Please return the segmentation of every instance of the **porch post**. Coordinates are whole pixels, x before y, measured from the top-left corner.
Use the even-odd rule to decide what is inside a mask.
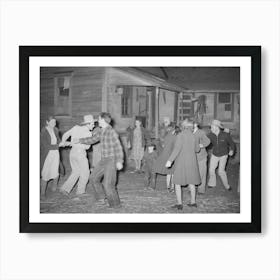
[[[159,126],[159,87],[156,87],[155,90],[155,138],[158,139],[159,131],[158,132]]]

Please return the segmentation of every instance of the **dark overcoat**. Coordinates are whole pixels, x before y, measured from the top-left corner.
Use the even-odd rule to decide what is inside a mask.
[[[164,174],[173,174],[174,170],[174,164],[171,168],[167,168],[165,167],[166,163],[172,152],[176,141],[176,135],[174,135],[173,131],[169,131],[165,137],[164,140],[164,146],[155,163],[153,168],[155,173]]]
[[[196,140],[191,130],[186,129],[181,132],[177,137],[173,151],[169,157],[169,161],[174,162],[174,172],[173,183],[184,186],[189,184],[200,185],[201,181],[196,153],[200,150],[199,144]]]

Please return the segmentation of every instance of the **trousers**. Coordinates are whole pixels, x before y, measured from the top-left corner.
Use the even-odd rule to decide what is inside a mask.
[[[202,184],[198,185],[198,192],[201,193],[205,193],[206,189],[205,191],[206,184],[207,170],[207,156],[206,158],[199,161],[198,160],[199,171],[201,179],[201,183]]]
[[[227,175],[225,169],[228,157],[228,155],[225,155],[220,157],[216,157],[216,156],[212,154],[210,161],[209,170],[209,178],[208,185],[212,187],[215,187],[216,185],[216,175],[215,171],[218,165],[218,173],[221,179],[223,184],[226,189],[229,189],[230,187],[228,183]]]
[[[90,181],[95,189],[98,187],[104,190],[105,194],[105,196],[107,199],[110,207],[116,207],[120,205],[120,200],[116,186],[116,177],[117,173],[115,160],[112,158],[102,158],[101,160],[93,170],[90,177]],[[102,185],[101,181],[103,177],[103,183]]]
[[[86,187],[89,177],[89,165],[85,150],[72,148],[70,152],[70,163],[72,171],[71,174],[64,184],[62,185],[61,190],[63,190],[69,193],[70,193],[74,186],[78,179],[78,184],[76,192],[77,194],[81,194],[85,193],[86,189]]]

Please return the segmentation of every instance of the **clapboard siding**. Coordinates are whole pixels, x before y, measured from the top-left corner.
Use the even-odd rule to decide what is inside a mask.
[[[43,79],[45,78],[41,77],[40,86],[40,127],[43,127],[48,116],[53,115],[54,113],[54,80],[50,78]]]
[[[83,115],[90,114],[97,115],[101,112],[102,102],[102,93],[105,70],[103,67],[45,67],[41,69],[40,98],[41,111],[40,115],[41,123],[41,127],[44,125],[46,117],[49,115],[53,115],[55,110],[54,105],[54,98],[55,94],[54,83],[55,77],[71,75],[71,81],[70,83],[72,99],[72,111],[71,116],[61,117],[56,117],[60,131],[63,133],[75,125],[80,123],[83,119]]]

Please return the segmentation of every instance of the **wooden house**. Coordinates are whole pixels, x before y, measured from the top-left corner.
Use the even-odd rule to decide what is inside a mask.
[[[55,116],[57,120],[59,131],[63,133],[75,125],[81,123],[84,115],[89,114],[96,116],[102,111],[111,113],[113,121],[113,126],[119,134],[125,149],[126,135],[126,131],[129,126],[133,125],[136,117],[141,118],[143,124],[151,133],[156,139],[158,137],[159,125],[163,118],[167,116],[173,121],[177,122],[179,120],[178,99],[179,94],[185,90],[184,88],[167,82],[163,79],[134,68],[128,67],[41,67],[40,72],[40,123],[42,128],[45,124],[45,121],[49,115]]]
[[[136,116],[142,118],[144,126],[150,131],[154,131],[155,137],[158,132],[158,126],[163,117],[167,116],[173,121],[178,122],[178,99],[179,93],[185,91],[185,88],[166,82],[165,80],[137,69],[125,67],[42,67],[40,81],[40,114],[41,126],[43,126],[48,115],[54,115],[58,121],[60,130],[63,132],[82,121],[83,115],[88,114],[98,115],[102,110],[111,113],[114,123],[115,129],[120,133],[124,132],[134,121]]]
[[[141,69],[148,73],[154,74],[165,79],[171,83],[175,83],[187,89],[187,90],[182,91],[178,98],[178,119],[179,121],[189,117],[195,118],[199,120],[202,126],[206,127],[214,119],[218,119],[222,121],[226,127],[230,129],[235,138],[239,138],[240,116],[240,67],[168,67],[164,68],[160,67],[145,67]]]

